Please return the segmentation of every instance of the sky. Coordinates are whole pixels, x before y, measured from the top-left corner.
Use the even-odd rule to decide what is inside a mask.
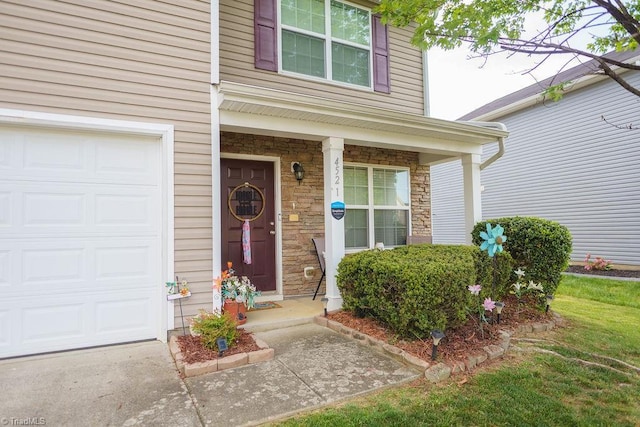
[[[452,51],[432,50],[428,52],[430,116],[443,119],[454,120],[467,113],[489,102],[527,86],[555,74],[568,58],[564,56],[552,58],[532,76],[523,73],[536,65],[541,58],[522,55],[515,55],[508,58],[504,55],[491,57],[486,61],[477,58],[469,59],[469,52],[464,47]]]
[[[570,65],[566,66],[567,61],[571,60],[571,55],[553,55],[529,75],[525,73],[533,68],[546,57],[542,55],[528,56],[524,54],[509,55],[505,52],[491,56],[486,62],[481,58],[469,59],[470,51],[464,46],[451,51],[435,49],[428,51],[430,116],[443,119],[454,120],[467,113],[494,100],[554,75],[560,71],[580,64],[574,58]],[[604,35],[609,27],[603,26],[600,30],[591,28],[587,31],[581,31],[571,38],[570,46],[583,50],[594,35]],[[533,13],[527,16],[523,38],[529,34],[533,35],[548,27],[541,14]]]

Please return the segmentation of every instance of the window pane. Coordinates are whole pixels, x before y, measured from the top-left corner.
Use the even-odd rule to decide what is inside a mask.
[[[359,44],[369,46],[370,36],[369,19],[369,15],[368,11],[344,4],[334,0],[331,3],[331,25],[332,37]]]
[[[348,205],[367,205],[369,200],[368,193],[368,187],[367,168],[361,168],[345,166],[343,171],[344,183],[343,187],[345,195],[345,203]]]
[[[282,24],[314,32],[320,34],[325,34],[325,17],[324,0],[282,0],[281,5],[281,14]]]
[[[369,58],[369,51],[333,42],[332,45],[332,58],[333,80],[370,87]]]
[[[373,169],[373,183],[374,205],[379,206],[409,206],[409,172],[404,170]]]
[[[324,46],[324,40],[308,36],[285,30],[282,31],[282,66],[284,70],[295,72],[317,77],[325,77]]]
[[[375,237],[375,242],[383,242],[385,246],[393,246],[406,245],[407,233],[408,211],[404,210],[375,210],[374,213]]]
[[[345,248],[369,248],[368,239],[368,219],[367,210],[359,209],[347,209],[344,219],[345,221]]]

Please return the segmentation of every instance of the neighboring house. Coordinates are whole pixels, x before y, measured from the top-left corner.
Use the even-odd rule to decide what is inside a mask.
[[[486,219],[507,216],[535,216],[557,221],[568,227],[573,237],[572,261],[583,261],[587,253],[612,260],[614,264],[640,266],[640,148],[640,99],[625,90],[609,78],[587,74],[593,71],[594,64],[589,62],[568,70],[555,77],[555,82],[573,81],[564,97],[558,102],[547,100],[540,94],[550,80],[523,89],[492,102],[464,116],[460,120],[495,120],[506,124],[510,132],[505,155],[490,168],[482,171],[482,217]],[[466,236],[460,203],[462,199],[462,183],[459,178],[460,164],[452,163],[432,167],[432,203],[434,242],[445,243],[463,242]],[[640,72],[625,72],[624,76],[633,86],[640,87]],[[638,51],[615,54],[622,61],[635,60]],[[489,147],[489,155],[496,149]]]
[[[0,290],[0,357],[20,355],[152,338],[166,340],[167,331],[180,324],[180,309],[165,297],[164,282],[187,279],[193,296],[183,301],[185,317],[212,306],[212,280],[230,260],[239,274],[248,274],[269,300],[313,293],[317,281],[303,278],[305,266],[319,268],[311,237],[326,238],[326,292],[331,309],[342,305],[335,281],[336,266],[346,251],[370,248],[380,241],[388,247],[405,244],[410,236],[431,236],[430,162],[463,157],[465,164],[467,227],[479,218],[479,165],[482,145],[506,137],[504,130],[426,118],[424,54],[410,45],[411,29],[386,28],[371,11],[374,1],[289,0],[151,1],[1,1],[0,6]],[[244,265],[241,239],[244,220],[250,220],[252,263]],[[297,161],[304,169],[304,178],[298,182],[291,168]],[[340,220],[341,202],[346,203],[346,216]]]

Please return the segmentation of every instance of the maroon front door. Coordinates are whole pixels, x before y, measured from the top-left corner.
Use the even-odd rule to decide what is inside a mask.
[[[275,240],[275,229],[274,164],[269,162],[254,161],[222,158],[221,162],[222,226],[221,234],[222,244],[222,257],[221,264],[225,269],[228,261],[232,262],[237,275],[249,277],[260,291],[276,291]],[[245,219],[249,221],[251,254],[251,264],[243,263],[242,230]]]

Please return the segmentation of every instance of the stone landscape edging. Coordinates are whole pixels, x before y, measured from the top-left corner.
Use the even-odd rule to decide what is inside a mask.
[[[169,348],[178,369],[184,377],[191,377],[213,372],[229,369],[249,364],[253,364],[274,359],[274,349],[269,347],[267,343],[253,335],[252,336],[256,344],[261,349],[255,351],[235,354],[203,362],[189,363],[184,362],[184,356],[180,349],[177,336],[171,336],[169,343]]]
[[[417,357],[397,347],[367,335],[364,333],[348,327],[336,321],[331,320],[319,314],[314,318],[314,322],[319,325],[331,329],[348,337],[364,345],[369,345],[393,358],[424,372],[425,378],[433,383],[439,382],[447,379],[452,375],[471,371],[486,361],[503,357],[508,351],[512,337],[519,334],[538,333],[552,330],[558,324],[562,323],[562,318],[554,312],[555,320],[519,325],[516,330],[500,330],[501,340],[499,345],[491,344],[484,347],[480,352],[468,355],[465,361],[444,362],[432,363]]]

